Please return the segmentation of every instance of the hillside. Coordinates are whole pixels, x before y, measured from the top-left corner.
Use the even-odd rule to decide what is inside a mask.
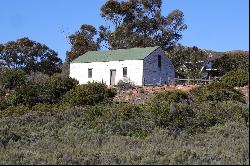
[[[62,98],[65,103],[55,104],[43,104],[39,103],[30,107],[23,105],[11,106],[1,112],[0,117],[0,164],[85,164],[162,164],[249,164],[249,105],[242,94],[237,90],[216,82],[206,86],[175,86],[135,87],[131,89],[118,91],[114,99],[106,94],[112,92],[103,85],[96,83],[90,83],[86,85],[79,85],[68,93]],[[244,87],[239,89],[247,93],[249,87]],[[117,100],[118,95],[122,95],[121,101]],[[86,95],[80,97],[81,93]],[[107,98],[102,98],[103,94]]]

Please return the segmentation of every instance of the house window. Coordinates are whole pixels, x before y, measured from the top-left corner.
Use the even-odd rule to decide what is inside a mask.
[[[88,71],[88,78],[92,78],[92,68],[89,68]]]
[[[161,68],[161,55],[158,55],[158,67]]]
[[[127,77],[127,67],[123,67],[123,77]]]

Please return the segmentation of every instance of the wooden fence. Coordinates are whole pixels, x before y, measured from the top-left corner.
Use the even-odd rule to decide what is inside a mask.
[[[218,79],[194,79],[186,78],[188,79],[175,78],[174,80],[174,84],[183,84],[187,85],[194,84],[209,84]]]

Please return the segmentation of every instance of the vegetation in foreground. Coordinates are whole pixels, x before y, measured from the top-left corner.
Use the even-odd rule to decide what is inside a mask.
[[[25,91],[17,87],[10,87],[6,90],[10,93],[3,98],[2,110],[0,114],[0,164],[249,164],[249,106],[240,92],[222,82],[217,82],[193,90],[189,93],[178,91],[158,93],[149,101],[143,104],[115,103],[111,100],[115,93],[114,89],[108,89],[105,85],[97,83],[90,83],[86,85],[78,85],[74,80],[52,76],[45,82],[47,86],[42,86],[44,84],[33,84]],[[34,88],[36,93],[31,93]],[[43,87],[38,89],[38,85]],[[22,95],[22,100],[18,97]]]
[[[249,165],[249,128],[241,123],[237,122],[231,122],[216,125],[208,129],[206,133],[198,134],[191,136],[184,132],[174,136],[167,128],[154,128],[149,136],[143,139],[135,137],[123,136],[116,134],[96,132],[85,124],[84,115],[84,109],[77,108],[55,113],[44,113],[32,112],[19,117],[8,117],[1,120],[1,139],[0,158],[1,164],[240,164]]]

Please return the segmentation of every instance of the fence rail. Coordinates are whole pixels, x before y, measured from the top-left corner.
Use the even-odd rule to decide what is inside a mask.
[[[209,84],[214,81],[218,79],[193,79],[189,78],[185,79],[179,78],[175,78],[174,80],[175,84],[194,84],[192,83],[201,84],[205,84],[209,83]]]

